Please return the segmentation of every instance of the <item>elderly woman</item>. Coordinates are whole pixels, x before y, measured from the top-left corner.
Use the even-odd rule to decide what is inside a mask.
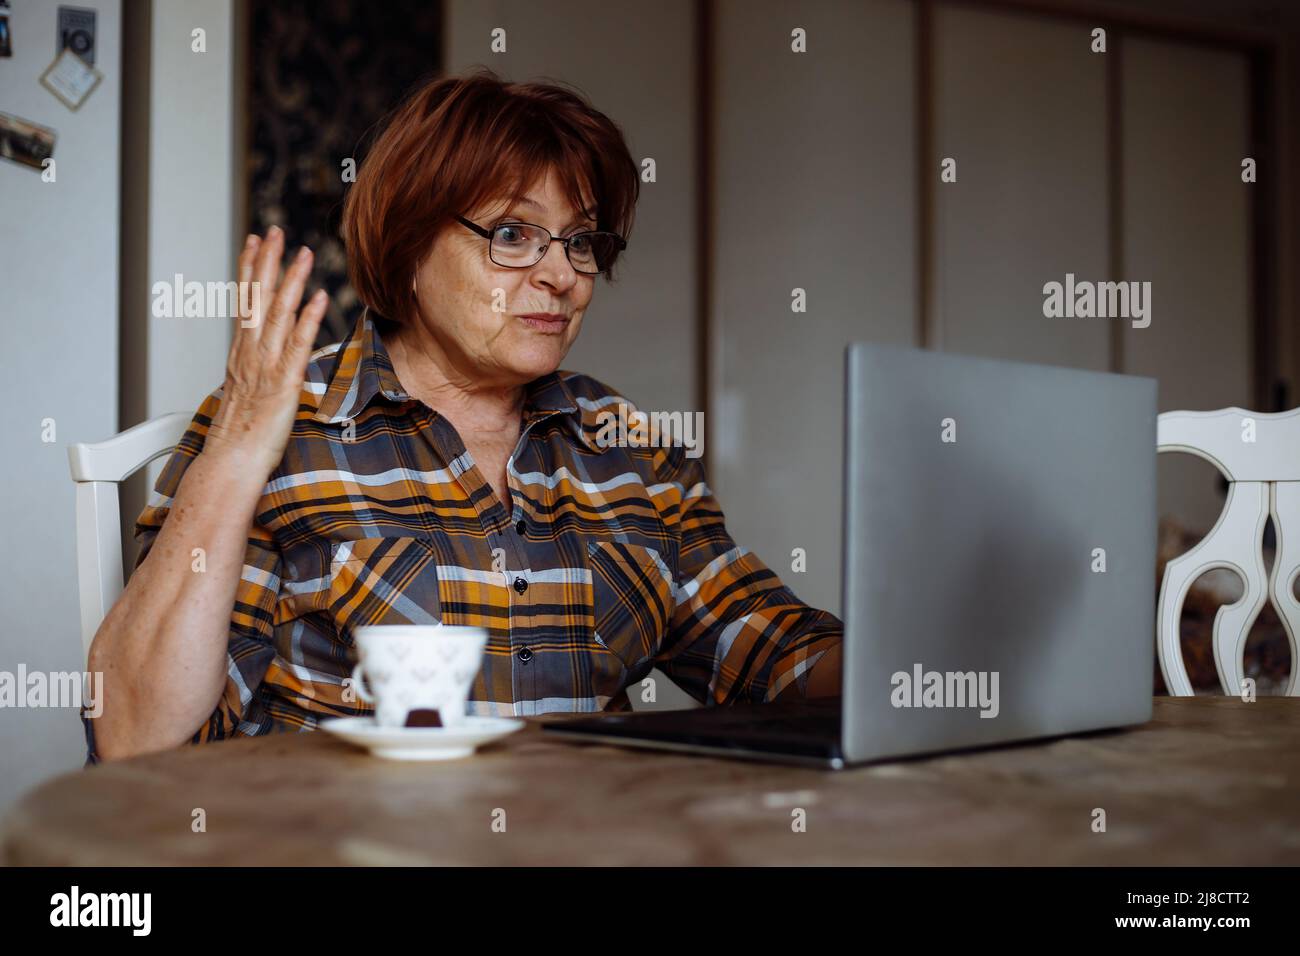
[[[612,445],[601,437],[610,413],[636,415],[632,402],[595,378],[558,368],[581,331],[598,275],[609,277],[631,227],[639,174],[618,126],[574,93],[554,86],[508,84],[482,72],[425,84],[391,115],[347,197],[343,222],[352,283],[366,308],[346,341],[312,352],[327,297],[319,290],[302,303],[313,254],[303,247],[280,277],[286,239],[279,228],[248,239],[238,260],[239,280],[260,282],[261,306],[237,324],[222,386],[204,399],[136,524],[142,550],[130,583],[95,635],[88,666],[104,673],[103,713],[85,721],[90,762],[236,736],[313,729],[321,718],[370,713],[349,685],[353,629],[364,624],[435,623],[481,626],[491,635],[467,704],[474,714],[504,715],[631,709],[627,690],[657,666],[703,705],[839,694],[841,623],[832,614],[805,606],[759,559],[731,540],[701,464],[680,446]]]

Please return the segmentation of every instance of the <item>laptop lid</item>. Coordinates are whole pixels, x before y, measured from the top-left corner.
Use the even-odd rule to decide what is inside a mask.
[[[1156,537],[1156,382],[1151,379],[857,343],[846,348],[844,589],[845,657],[843,750],[851,762],[1146,722],[1152,705]]]

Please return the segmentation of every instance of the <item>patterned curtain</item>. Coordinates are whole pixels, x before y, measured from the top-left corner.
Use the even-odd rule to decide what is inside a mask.
[[[330,311],[322,325],[317,345],[327,344],[345,337],[361,307],[347,280],[345,251],[339,232],[344,194],[343,161],[350,156],[361,164],[361,138],[416,82],[441,71],[442,7],[440,0],[385,0],[381,3],[355,0],[251,0],[250,108],[252,121],[249,167],[249,226],[260,235],[273,224],[286,229],[289,254],[305,243],[316,252],[313,280],[331,295]]]

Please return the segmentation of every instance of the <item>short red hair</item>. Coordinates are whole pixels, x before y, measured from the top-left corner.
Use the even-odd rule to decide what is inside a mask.
[[[342,220],[350,280],[362,303],[380,318],[407,324],[415,314],[411,280],[436,233],[458,216],[490,200],[508,198],[513,204],[547,169],[555,169],[575,209],[582,209],[585,197],[595,200],[597,226],[629,237],[639,190],[639,173],[620,128],[575,91],[551,84],[503,82],[493,71],[482,68],[466,75],[431,79],[417,88],[388,114],[346,197]]]

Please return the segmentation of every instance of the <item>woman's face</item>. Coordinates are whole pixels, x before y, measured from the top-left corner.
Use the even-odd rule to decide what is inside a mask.
[[[449,370],[472,377],[474,385],[519,385],[557,369],[579,334],[583,315],[593,293],[595,277],[574,271],[560,242],[553,242],[541,260],[529,268],[498,267],[489,257],[489,241],[457,221],[442,230],[419,267],[415,280],[421,330],[448,360]],[[461,213],[473,223],[491,230],[502,219],[533,223],[546,227],[554,236],[567,236],[581,229],[595,228],[595,221],[570,204],[557,177],[550,171],[525,193],[526,199],[509,208],[504,199]],[[566,318],[560,326],[539,326],[520,318],[531,313],[555,313]]]

